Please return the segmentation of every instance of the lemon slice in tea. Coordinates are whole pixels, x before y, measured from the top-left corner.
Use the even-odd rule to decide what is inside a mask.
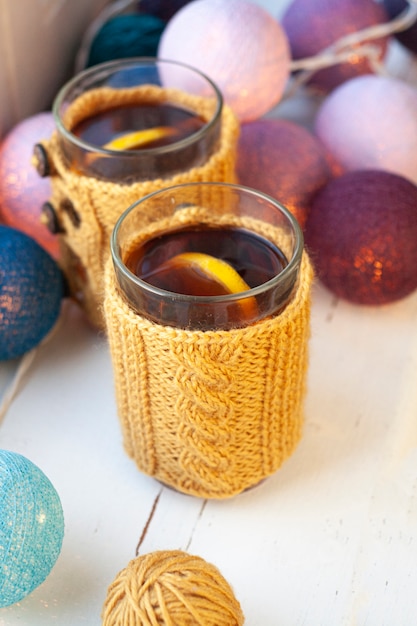
[[[103,145],[103,148],[113,150],[130,150],[142,147],[154,141],[167,137],[176,133],[177,132],[174,128],[167,126],[162,126],[126,133],[115,138]]]
[[[167,265],[173,267],[191,267],[203,274],[208,279],[222,286],[225,292],[230,294],[241,293],[248,291],[250,287],[235,269],[226,261],[208,254],[197,252],[184,252],[173,257],[163,265],[166,269]],[[237,303],[246,317],[251,318],[257,317],[258,309],[255,297],[243,297]]]

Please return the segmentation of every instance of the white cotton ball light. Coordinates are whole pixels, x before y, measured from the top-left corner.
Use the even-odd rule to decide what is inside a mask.
[[[246,0],[195,0],[178,11],[168,23],[160,39],[158,50],[159,58],[181,62],[192,66],[209,76],[217,85],[222,92],[226,103],[233,109],[240,121],[247,121],[259,118],[274,107],[281,100],[290,72],[290,52],[287,37],[279,22],[260,6]]]
[[[318,137],[344,171],[363,169],[381,169],[404,177],[417,184],[417,89],[401,80],[391,77],[367,75],[351,79],[333,91],[323,102],[317,113],[314,130]]]

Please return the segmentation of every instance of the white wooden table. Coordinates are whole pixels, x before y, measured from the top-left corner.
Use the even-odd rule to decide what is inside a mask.
[[[108,585],[136,554],[163,549],[183,549],[216,565],[231,584],[241,604],[248,626],[416,626],[417,614],[417,292],[399,303],[381,307],[360,307],[338,300],[317,283],[313,292],[312,330],[304,438],[294,454],[274,476],[252,490],[227,501],[207,501],[180,494],[141,474],[123,451],[114,397],[112,371],[106,338],[91,328],[74,305],[66,303],[56,332],[40,349],[0,427],[0,447],[22,453],[39,466],[51,480],[60,495],[65,515],[65,535],[61,555],[47,580],[22,602],[0,610],[0,626],[98,626]],[[0,392],[6,390],[14,374],[16,363],[0,363]]]

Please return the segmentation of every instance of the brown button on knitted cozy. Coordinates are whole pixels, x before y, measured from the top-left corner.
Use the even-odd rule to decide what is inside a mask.
[[[69,167],[63,155],[57,133],[42,144],[46,151],[51,170],[52,202],[63,232],[58,235],[61,243],[61,266],[67,277],[72,295],[80,304],[94,325],[102,328],[103,274],[104,264],[109,255],[109,239],[117,219],[125,209],[148,193],[174,185],[190,182],[236,182],[235,167],[239,124],[231,109],[224,105],[222,113],[220,139],[217,148],[205,163],[170,177],[122,184],[86,176]],[[88,95],[81,107],[77,99],[65,113],[71,121],[68,127],[97,109],[98,102],[93,93]],[[204,116],[206,112],[206,99],[175,92],[171,100],[184,104]],[[167,95],[163,90],[153,87],[147,97],[166,99]],[[125,101],[124,90],[113,90],[118,100],[112,100],[111,106]],[[128,90],[131,99],[133,90]],[[72,203],[72,211],[67,210]]]
[[[232,496],[256,484],[273,473],[294,450],[302,434],[303,404],[307,366],[312,271],[309,259],[304,252],[297,289],[291,301],[281,313],[243,328],[214,331],[185,330],[156,324],[135,313],[118,292],[111,262],[106,266],[106,295],[104,304],[108,336],[113,364],[118,409],[126,451],[135,461],[140,470],[185,493],[206,498],[224,498]]]

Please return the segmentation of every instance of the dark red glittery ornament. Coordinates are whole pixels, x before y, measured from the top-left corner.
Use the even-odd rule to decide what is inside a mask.
[[[417,186],[403,177],[381,170],[357,170],[343,175],[329,182],[317,195],[312,204],[305,228],[305,241],[320,280],[337,296],[357,304],[380,305],[398,300],[408,295],[417,288]]]
[[[382,5],[372,0],[293,0],[281,19],[281,23],[287,35],[290,44],[292,59],[297,60],[314,56],[331,46],[344,36],[352,34],[369,27],[388,21],[388,17]],[[360,75],[373,73],[373,69],[368,59],[358,53],[360,44],[356,44],[351,59],[347,62],[339,63],[315,72],[309,80],[309,84],[313,84],[324,91],[329,91],[349,79]],[[387,49],[388,37],[372,40],[372,45],[376,47],[379,52],[379,60],[384,59]]]
[[[324,148],[318,139],[307,129],[293,122],[282,119],[263,119],[242,124],[238,146],[237,175],[240,183],[259,190],[270,195],[287,207],[303,228],[312,199],[317,192],[331,177],[331,172]]]

